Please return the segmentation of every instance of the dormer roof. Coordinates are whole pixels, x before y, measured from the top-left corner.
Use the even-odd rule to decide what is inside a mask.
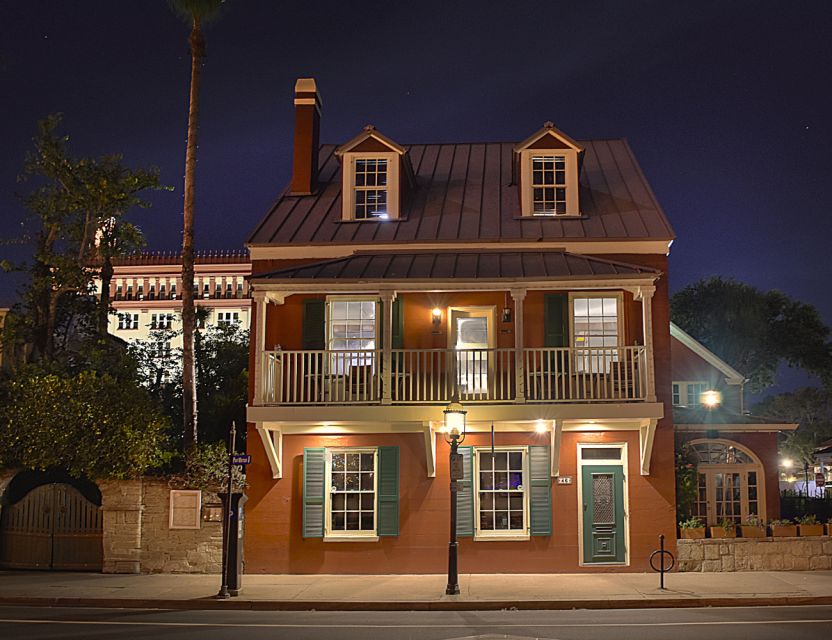
[[[354,151],[384,151],[395,152],[402,156],[406,153],[406,149],[391,139],[385,136],[375,129],[374,125],[368,124],[363,129],[361,133],[349,141],[335,149],[335,155],[339,157],[346,153]],[[378,147],[379,144],[387,149]],[[372,144],[373,140],[377,144]]]
[[[544,148],[548,149],[557,147],[568,148],[578,152],[580,155],[585,149],[576,141],[555,127],[552,121],[546,121],[542,128],[514,147],[514,152],[517,153],[527,149],[538,148]],[[552,141],[556,141],[559,145],[552,147]],[[546,144],[540,144],[545,141]]]

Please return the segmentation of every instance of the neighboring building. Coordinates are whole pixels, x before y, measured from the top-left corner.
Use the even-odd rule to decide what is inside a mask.
[[[155,329],[171,329],[176,331],[166,347],[167,351],[182,348],[181,329],[181,257],[177,254],[144,253],[119,259],[114,262],[114,274],[110,288],[111,304],[116,313],[110,316],[109,332],[127,341],[148,340]],[[245,252],[227,252],[215,253],[199,252],[195,258],[194,294],[196,306],[211,309],[205,321],[206,327],[223,323],[238,323],[245,328],[249,328],[251,303],[247,279],[251,272],[251,265]]]
[[[254,306],[248,450],[252,455],[246,511],[246,570],[250,573],[441,573],[446,569],[450,502],[448,449],[443,432],[443,409],[457,395],[468,411],[458,518],[461,572],[645,571],[660,534],[675,541],[674,441],[672,424],[667,256],[674,234],[624,139],[575,141],[549,123],[522,142],[400,145],[369,126],[344,145],[318,145],[320,101],[314,79],[300,79],[295,88],[296,128],[292,181],[249,238]]]
[[[744,410],[744,389],[745,377],[671,322],[672,394],[674,423],[681,442],[688,443],[697,462],[698,476],[698,491],[694,512],[711,526],[727,519],[738,524],[754,517],[767,521],[778,518],[780,514],[778,432],[796,430],[798,424],[784,424],[776,420],[752,415]]]

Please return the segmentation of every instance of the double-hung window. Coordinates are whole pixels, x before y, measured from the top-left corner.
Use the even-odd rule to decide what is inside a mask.
[[[701,395],[711,388],[708,382],[695,381],[697,382],[674,381],[672,384],[672,405],[695,408],[702,404]]]
[[[475,511],[476,537],[512,538],[529,536],[528,511],[528,491],[527,448],[519,448],[497,449],[492,453],[490,449],[475,449],[476,506]]]
[[[240,320],[239,316],[239,312],[219,312],[217,322],[218,325],[224,325],[239,324]]]
[[[388,207],[388,160],[380,158],[356,158],[354,169],[354,220],[365,220],[374,218],[385,219],[389,218]]]
[[[356,367],[368,367],[372,370],[375,363],[376,335],[376,316],[377,304],[375,300],[362,299],[346,300],[333,300],[328,301],[327,332],[327,347],[330,352],[330,372],[342,375],[354,373]]]
[[[139,314],[123,313],[119,314],[118,329],[129,330],[138,329],[139,318]]]
[[[566,215],[567,203],[566,158],[562,155],[537,155],[531,157],[532,171],[532,212],[534,216]]]
[[[573,345],[576,351],[576,368],[578,372],[609,373],[611,363],[619,360],[618,348],[620,344],[621,324],[621,308],[619,296],[574,296],[572,302],[572,327]]]
[[[356,449],[327,449],[326,503],[325,536],[330,537],[377,536],[377,511],[376,507],[377,487],[377,465],[378,453],[376,448]]]

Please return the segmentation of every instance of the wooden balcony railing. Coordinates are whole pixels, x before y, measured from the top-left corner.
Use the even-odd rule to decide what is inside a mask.
[[[385,395],[382,350],[338,351],[334,350],[264,351],[262,378],[263,404],[296,405],[368,404],[445,404],[456,394],[464,403],[570,403],[643,401],[647,399],[647,352],[644,346],[620,347],[550,348],[526,348],[522,350],[522,371],[518,373],[517,350],[508,348],[494,349],[393,349],[390,355],[389,393]]]

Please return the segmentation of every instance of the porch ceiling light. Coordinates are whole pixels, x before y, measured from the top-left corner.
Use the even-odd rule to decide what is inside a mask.
[[[703,392],[700,398],[701,403],[707,408],[712,409],[718,407],[721,403],[722,398],[720,392],[715,390],[708,390]]]
[[[548,431],[547,423],[543,420],[537,420],[535,424],[535,431],[538,433],[544,433]]]

